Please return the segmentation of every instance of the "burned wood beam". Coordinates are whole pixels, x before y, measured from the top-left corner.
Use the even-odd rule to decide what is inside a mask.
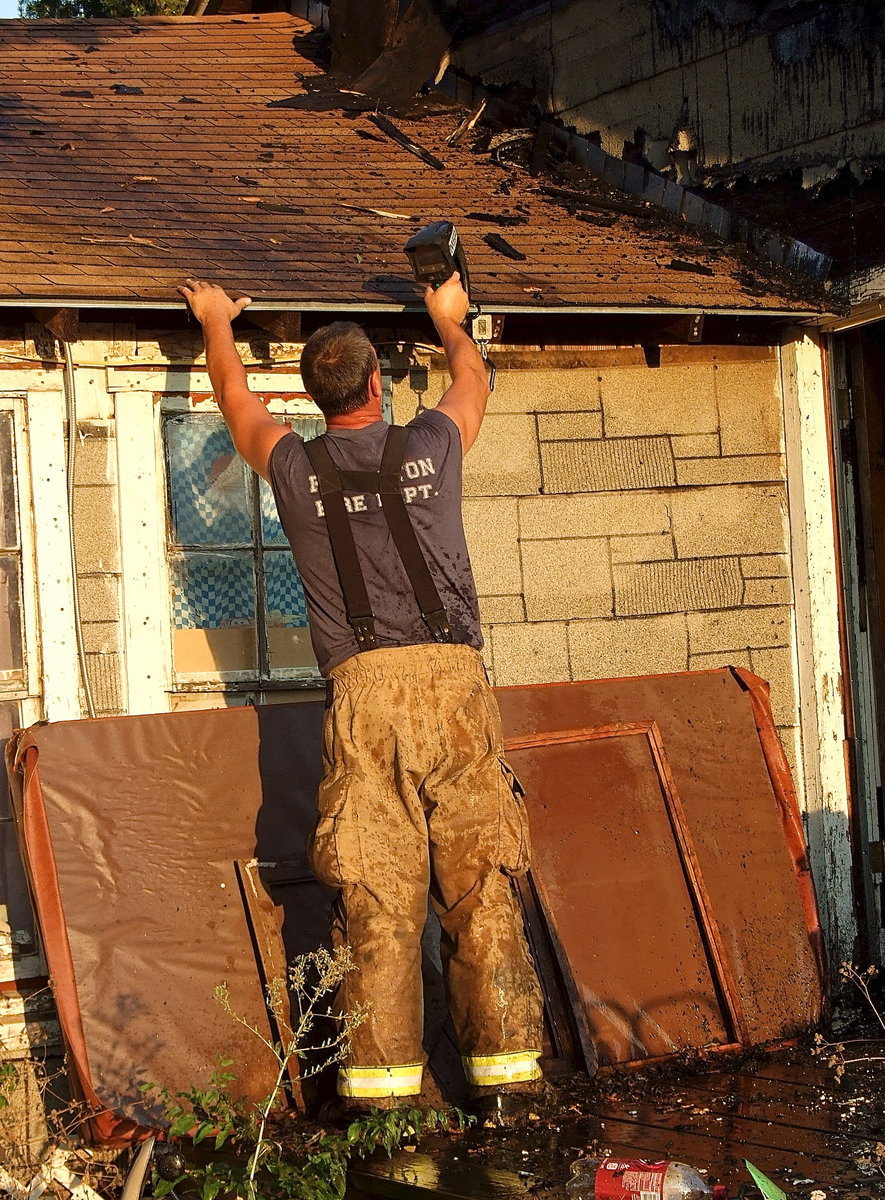
[[[329,8],[329,20],[332,48],[332,74],[352,79],[363,73],[383,52],[389,43],[396,24],[399,5],[398,0],[331,0]]]
[[[454,131],[450,134],[446,140],[448,145],[453,146],[457,146],[463,139],[475,126],[482,116],[487,106],[487,99],[483,99],[479,105],[473,112],[463,119]]]
[[[453,40],[453,22],[457,21],[457,8],[446,14],[435,0],[411,0],[397,23],[389,42],[377,58],[355,79],[355,86],[362,91],[380,99],[387,105],[401,103],[414,97],[425,82],[439,75],[441,66],[447,62],[447,53]]]
[[[394,141],[429,165],[439,170],[445,170],[445,164],[429,151],[416,143],[390,120],[381,114],[372,113],[367,117],[378,128]]]

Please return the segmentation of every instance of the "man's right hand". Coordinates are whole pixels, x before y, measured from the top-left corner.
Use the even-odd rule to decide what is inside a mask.
[[[204,325],[214,319],[233,321],[252,300],[245,295],[235,299],[229,296],[221,286],[193,278],[189,278],[176,289],[186,300],[194,316]]]
[[[470,300],[460,281],[460,275],[457,271],[435,290],[429,286],[424,290],[424,301],[428,312],[436,325],[441,320],[453,320],[458,326],[462,325],[470,306]]]

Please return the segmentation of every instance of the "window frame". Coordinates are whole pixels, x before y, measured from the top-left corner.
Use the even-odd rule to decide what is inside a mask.
[[[27,414],[27,396],[23,390],[0,391],[0,410],[12,414],[14,502],[19,544],[18,551],[20,566],[19,591],[22,643],[22,679],[3,679],[0,672],[0,703],[14,702],[18,704],[23,726],[41,718],[42,649],[40,634],[36,563],[36,543],[30,467],[31,460]]]
[[[158,409],[157,446],[159,481],[162,500],[163,554],[167,595],[168,635],[167,640],[170,676],[169,692],[176,695],[200,692],[255,692],[315,689],[324,683],[317,667],[275,668],[269,666],[266,674],[261,673],[270,660],[266,622],[261,615],[263,611],[264,589],[256,569],[255,583],[257,664],[254,670],[223,670],[184,674],[176,671],[174,653],[174,627],[172,616],[173,577],[171,564],[176,553],[183,553],[173,539],[166,453],[163,430],[166,419],[178,413],[221,418],[217,407],[191,395],[164,395]],[[275,417],[293,417],[308,420],[322,419],[319,411],[309,400],[298,398],[288,399],[270,394],[268,412]],[[253,530],[260,531],[261,506],[260,497],[261,480],[247,464]],[[258,531],[249,547],[244,547],[242,552],[249,554],[256,568],[266,553],[292,554],[288,547],[266,548]],[[207,548],[206,553],[223,552]]]

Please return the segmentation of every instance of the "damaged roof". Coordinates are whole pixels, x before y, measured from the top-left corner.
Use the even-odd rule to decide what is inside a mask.
[[[453,219],[468,250],[474,296],[489,309],[663,309],[815,312],[827,308],[816,286],[789,280],[732,247],[713,244],[664,216],[614,212],[603,223],[542,190],[550,183],[469,144],[447,145],[464,111],[438,103],[392,126],[367,110],[361,97],[335,91],[315,57],[312,26],[287,14],[0,22],[0,302],[179,305],[173,287],[187,274],[206,277],[248,293],[269,307],[383,309],[416,303],[402,247],[411,233],[431,219]]]

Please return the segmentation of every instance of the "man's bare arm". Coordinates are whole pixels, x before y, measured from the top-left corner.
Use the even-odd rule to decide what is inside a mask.
[[[246,296],[233,301],[220,286],[189,278],[178,290],[186,299],[192,311],[203,327],[208,370],[216,400],[227,425],[237,452],[259,475],[268,480],[268,460],[274,445],[290,431],[269,414],[260,398],[248,388],[247,376],[234,341],[230,322],[252,301]]]
[[[429,287],[425,291],[424,300],[441,340],[446,356],[452,383],[437,407],[453,420],[461,433],[462,451],[465,455],[476,440],[485,414],[489,391],[486,367],[476,346],[461,324],[469,308],[469,299],[460,284],[460,278],[457,272],[435,291]]]

